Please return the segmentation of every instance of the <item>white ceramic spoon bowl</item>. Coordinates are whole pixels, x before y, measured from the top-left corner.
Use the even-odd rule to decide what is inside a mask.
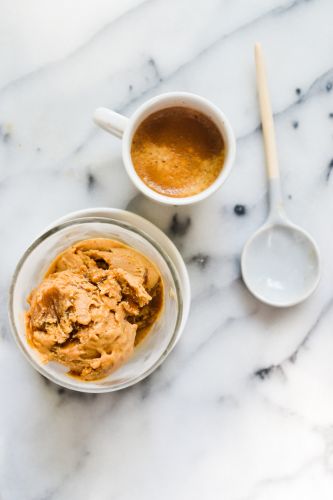
[[[258,230],[248,241],[243,250],[241,264],[243,278],[245,283],[254,296],[267,304],[279,307],[286,307],[295,305],[310,296],[318,285],[320,273],[320,262],[318,249],[314,241],[309,234],[292,224],[276,222],[272,224],[268,223]]]

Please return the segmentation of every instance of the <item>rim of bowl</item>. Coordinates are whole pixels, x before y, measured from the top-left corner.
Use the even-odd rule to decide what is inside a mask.
[[[161,365],[172,350],[176,343],[177,337],[183,314],[183,301],[178,273],[172,261],[160,245],[146,233],[128,223],[122,222],[112,218],[100,217],[80,217],[54,226],[36,238],[28,247],[19,260],[13,274],[9,290],[9,317],[11,329],[14,338],[21,351],[32,366],[42,375],[56,384],[71,390],[89,393],[101,393],[112,392],[130,387],[143,380],[156,370],[157,367]],[[61,381],[31,357],[31,356],[20,336],[16,327],[13,309],[13,301],[14,291],[18,277],[24,263],[31,253],[45,240],[54,234],[65,228],[76,225],[97,222],[115,225],[131,231],[137,234],[143,238],[154,247],[166,263],[173,279],[177,295],[178,309],[176,323],[173,333],[167,346],[163,352],[153,365],[142,373],[128,382],[119,383],[109,387],[105,386],[98,387],[91,385],[94,383],[82,381],[82,385],[75,385],[68,375],[68,381]]]

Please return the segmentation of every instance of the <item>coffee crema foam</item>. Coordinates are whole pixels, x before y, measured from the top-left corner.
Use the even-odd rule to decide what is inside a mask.
[[[131,148],[131,155],[134,167],[138,175],[148,187],[160,194],[177,198],[193,196],[207,189],[218,177],[224,164],[225,154],[225,146],[221,133],[211,119],[202,113],[192,109],[178,106],[167,108],[156,112],[147,117],[139,126],[134,135]]]

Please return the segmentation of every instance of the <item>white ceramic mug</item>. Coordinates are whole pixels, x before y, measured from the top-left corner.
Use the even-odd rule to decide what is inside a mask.
[[[219,108],[206,99],[194,94],[183,92],[173,92],[171,93],[165,93],[151,99],[139,107],[133,115],[129,118],[106,108],[98,108],[94,114],[94,119],[95,123],[108,132],[122,139],[122,154],[124,165],[129,176],[137,188],[148,197],[158,202],[171,205],[186,205],[201,201],[206,198],[214,192],[224,183],[230,172],[234,161],[236,148],[235,140],[233,132],[228,120]],[[138,127],[142,122],[146,118],[153,113],[173,106],[178,106],[193,109],[202,113],[208,117],[215,123],[223,138],[226,150],[224,164],[219,175],[213,183],[207,188],[199,193],[192,196],[179,198],[163,195],[153,190],[146,185],[137,173],[134,167],[131,156],[131,145],[133,137]]]

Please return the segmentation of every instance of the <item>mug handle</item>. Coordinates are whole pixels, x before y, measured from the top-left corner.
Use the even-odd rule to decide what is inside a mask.
[[[120,138],[122,137],[127,126],[129,122],[128,118],[116,112],[103,107],[100,107],[95,110],[93,117],[94,121],[98,126],[117,137]]]

